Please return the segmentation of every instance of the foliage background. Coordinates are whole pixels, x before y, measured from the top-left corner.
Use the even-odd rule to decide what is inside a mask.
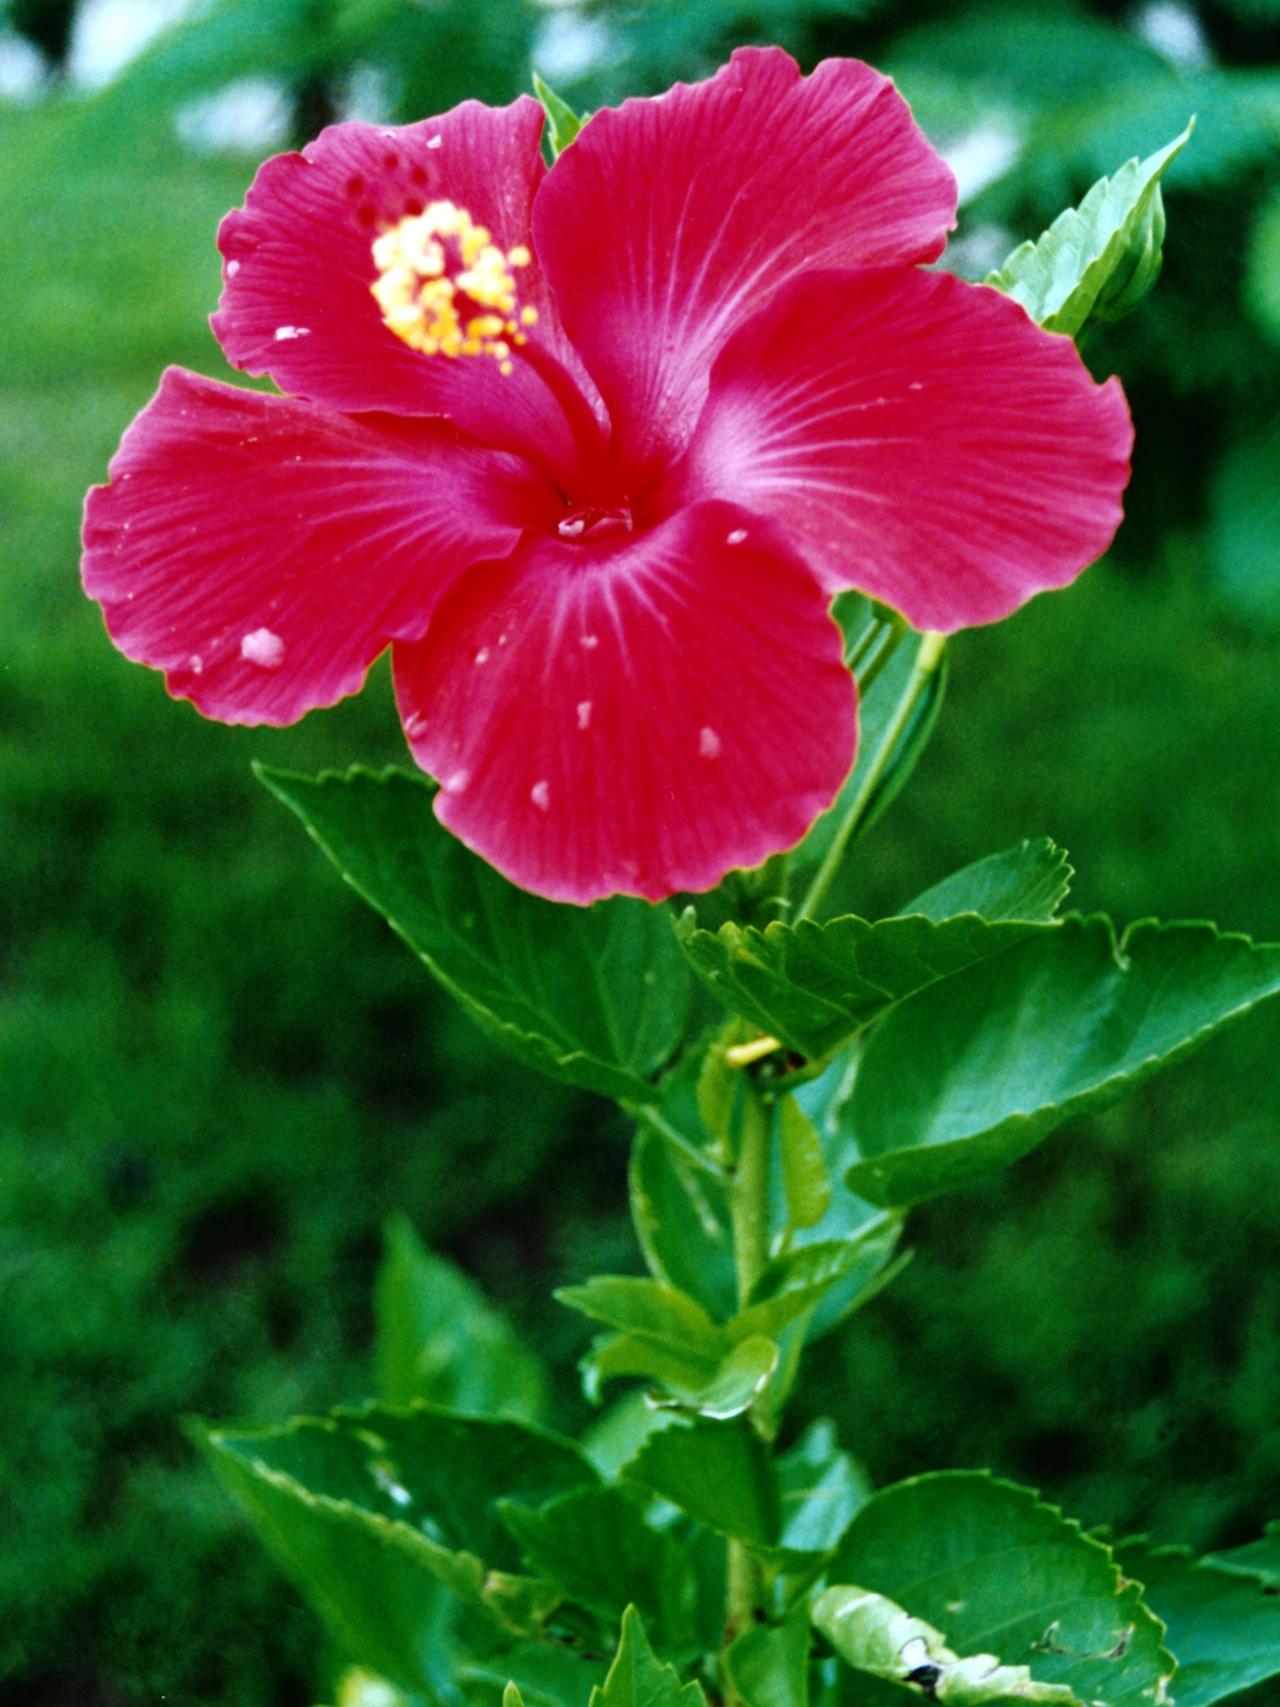
[[[280,734],[208,726],[111,650],[74,577],[79,500],[168,361],[224,372],[204,317],[218,294],[214,227],[271,146],[253,113],[301,139],[338,112],[411,119],[472,94],[503,101],[527,85],[531,58],[574,102],[591,106],[706,72],[739,41],[780,40],[805,61],[851,51],[895,72],[930,134],[985,183],[966,200],[954,266],[978,274],[1102,173],[1165,142],[1197,111],[1197,137],[1169,178],[1166,276],[1142,312],[1089,345],[1091,362],[1124,373],[1140,433],[1129,520],[1115,554],[1074,589],[956,645],[951,703],[913,787],[863,844],[845,898],[864,912],[888,908],[952,867],[1028,834],[1050,833],[1076,856],[1079,903],[1130,916],[1210,916],[1261,937],[1280,938],[1280,64],[1277,0],[1097,6],[814,0],[527,8],[507,0],[225,0],[187,14],[95,93],[76,59],[102,0],[9,0],[0,63],[40,71],[0,103],[0,561],[0,867],[5,874],[0,964],[1,1705],[303,1707],[321,1690],[325,1659],[313,1625],[198,1465],[179,1428],[184,1411],[264,1421],[364,1394],[380,1223],[396,1207],[481,1278],[558,1370],[564,1425],[583,1420],[572,1367],[586,1331],[547,1301],[551,1285],[637,1263],[623,1216],[626,1134],[595,1105],[533,1078],[492,1053],[247,774],[251,756],[305,769],[402,758],[384,668],[360,700]],[[1246,1538],[1280,1509],[1279,1011],[1269,1008],[1102,1121],[1075,1124],[1014,1172],[916,1215],[916,1264],[812,1371],[808,1406],[829,1408],[879,1481],[928,1467],[984,1463],[1037,1486],[1083,1519],[1207,1546]]]

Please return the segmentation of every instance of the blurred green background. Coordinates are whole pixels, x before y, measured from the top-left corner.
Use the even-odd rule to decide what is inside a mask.
[[[78,505],[167,361],[224,373],[205,319],[217,296],[216,220],[242,196],[257,159],[339,115],[412,119],[471,95],[506,101],[539,69],[576,104],[592,106],[707,72],[738,42],[779,40],[803,59],[854,52],[892,71],[960,172],[965,198],[952,266],[978,276],[1103,172],[1165,143],[1197,112],[1196,138],[1167,181],[1167,269],[1154,299],[1086,350],[1097,370],[1123,373],[1139,427],[1129,520],[1114,555],[1075,587],[955,646],[951,702],[913,787],[863,844],[845,896],[862,910],[889,908],[952,867],[1028,834],[1050,833],[1075,855],[1083,906],[1199,917],[1280,939],[1280,0],[1164,0],[1147,6],[711,0],[634,7],[430,0],[11,0],[0,8],[0,611],[0,858],[6,901],[0,949],[0,1704],[64,1707],[303,1707],[319,1695],[325,1656],[314,1625],[197,1464],[179,1429],[186,1411],[266,1421],[365,1393],[379,1226],[397,1208],[484,1281],[560,1372],[562,1423],[582,1420],[572,1365],[586,1332],[546,1300],[551,1285],[636,1261],[623,1213],[626,1134],[606,1113],[497,1059],[248,774],[253,756],[301,769],[402,757],[384,668],[361,699],[288,732],[242,732],[204,723],[111,649],[76,580]],[[1268,1009],[1104,1120],[1072,1126],[1010,1175],[918,1214],[914,1267],[814,1368],[811,1393],[880,1480],[930,1466],[984,1463],[1037,1486],[1085,1520],[1203,1545],[1244,1539],[1280,1510],[1280,1012]]]

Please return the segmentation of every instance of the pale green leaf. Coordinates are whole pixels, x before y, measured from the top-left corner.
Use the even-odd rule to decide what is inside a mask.
[[[532,77],[534,91],[547,116],[548,134],[551,156],[553,160],[575,139],[583,124],[587,115],[579,116],[568,105],[535,71]]]
[[[624,1468],[624,1474],[672,1503],[708,1528],[766,1549],[778,1545],[782,1510],[776,1469],[758,1435],[741,1423],[700,1422],[673,1426],[650,1438],[634,1461]]]
[[[783,1184],[790,1228],[811,1228],[820,1222],[831,1205],[831,1186],[820,1137],[807,1115],[792,1096],[783,1096],[778,1104],[778,1126]]]
[[[259,777],[298,817],[355,890],[382,914],[483,1031],[528,1064],[570,1084],[628,1101],[649,1101],[658,1094],[647,1078],[670,1056],[682,1034],[689,1001],[688,979],[664,908],[620,897],[585,908],[550,903],[514,887],[440,825],[431,807],[436,790],[422,778],[391,769],[378,774],[361,769],[309,779],[258,766]]]
[[[802,1552],[826,1553],[836,1546],[852,1520],[873,1493],[869,1479],[852,1458],[838,1446],[833,1423],[820,1418],[811,1425],[793,1448],[776,1460],[781,1502],[781,1541],[787,1548]]]
[[[943,1472],[906,1481],[875,1494],[854,1517],[827,1569],[828,1580],[885,1599],[938,1634],[951,1654],[970,1657],[993,1654],[1001,1667],[1028,1667],[1038,1683],[1066,1686],[1080,1701],[1114,1707],[1150,1707],[1163,1700],[1174,1662],[1162,1642],[1163,1627],[1106,1548],[1026,1490],[977,1472]],[[967,1692],[982,1668],[960,1674],[953,1685],[955,1702],[985,1699]],[[891,1640],[878,1651],[892,1664]]]
[[[723,1192],[717,1191],[714,1182],[688,1162],[670,1142],[648,1126],[638,1127],[633,1142],[629,1172],[629,1196],[633,1225],[646,1263],[654,1277],[690,1295],[715,1317],[730,1314],[736,1301],[736,1281],[731,1230]],[[663,1106],[665,1112],[671,1093],[666,1091]]]
[[[890,1216],[875,1219],[852,1238],[803,1244],[768,1264],[753,1288],[746,1307],[726,1323],[726,1331],[733,1337],[761,1334],[776,1336],[818,1304],[842,1282],[842,1318],[879,1289],[877,1283],[893,1256],[901,1231],[901,1222]]]
[[[780,1626],[758,1626],[741,1634],[724,1655],[724,1664],[737,1696],[745,1707],[809,1707],[809,1655],[811,1636],[806,1619],[799,1615]]]
[[[664,1402],[720,1421],[745,1413],[765,1388],[779,1361],[779,1347],[764,1335],[753,1335],[734,1344],[726,1333],[721,1361],[713,1365],[669,1347],[642,1343],[623,1334],[598,1340],[582,1364],[588,1396],[595,1400],[604,1381],[629,1375],[658,1383],[664,1390]]]
[[[1233,1018],[1280,991],[1280,946],[1257,945],[1204,924],[1136,924],[1118,942],[1107,919],[1070,916],[1060,924],[919,994],[890,1013],[866,1043],[850,1099],[841,1114],[862,1158],[846,1174],[851,1189],[873,1202],[901,1207],[924,1201],[1018,1159],[1067,1118],[1104,1106],[1180,1059]]]
[[[1065,210],[1037,240],[1020,245],[986,282],[1014,297],[1046,329],[1076,337],[1091,317],[1106,318],[1130,306],[1151,286],[1159,269],[1164,222],[1159,179],[1189,140],[1191,125],[1169,145],[1144,160],[1132,159],[1110,178],[1102,178],[1090,189],[1078,208]]]

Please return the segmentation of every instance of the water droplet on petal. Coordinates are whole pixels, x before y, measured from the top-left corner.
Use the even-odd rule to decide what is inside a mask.
[[[433,150],[441,147],[443,143],[443,136],[436,134],[426,141],[426,147]]]
[[[540,780],[535,783],[530,792],[530,798],[533,805],[540,810],[544,812],[548,811],[550,806],[550,789],[547,780]]]
[[[580,639],[580,643],[583,648],[588,650],[592,650],[599,646],[599,642],[598,637],[594,634],[584,634]]]
[[[482,647],[475,653],[473,663],[478,666],[484,664],[490,659],[490,649],[486,647]]]
[[[291,341],[310,335],[310,328],[301,326],[283,325],[276,328],[273,334],[275,341]]]
[[[558,523],[557,531],[561,538],[577,538],[583,534],[586,524],[585,519],[580,515],[562,520]]]
[[[241,263],[237,258],[227,261],[225,271],[228,279],[234,278],[238,273],[241,267]]]
[[[412,713],[404,722],[404,730],[407,738],[411,740],[415,739],[425,730],[427,721],[425,717],[418,713]]]
[[[201,675],[203,668],[203,660],[199,654],[192,654],[189,658],[187,664],[188,669],[195,675]]]
[[[470,772],[465,769],[459,769],[444,779],[441,786],[446,793],[455,795],[464,792],[470,781]]]
[[[923,391],[924,387],[922,382],[911,382],[908,386],[908,391],[917,392]]]
[[[592,710],[592,703],[589,699],[578,703],[576,707],[577,721],[577,726],[580,731],[584,731],[589,728]]]
[[[280,666],[285,657],[285,646],[280,637],[266,627],[261,627],[247,634],[242,638],[240,650],[243,659],[261,668],[273,670]]]
[[[730,545],[734,546],[744,543],[748,538],[748,530],[741,528],[736,528],[729,533],[726,537],[726,543]]]
[[[702,757],[709,760],[719,757],[722,750],[722,744],[720,738],[715,730],[708,726],[702,726],[699,735],[699,752]]]
[[[505,646],[508,642],[509,637],[507,632],[501,632],[498,638],[498,646]]]

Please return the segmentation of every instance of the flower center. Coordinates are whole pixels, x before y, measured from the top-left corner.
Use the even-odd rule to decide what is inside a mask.
[[[522,329],[537,323],[537,310],[530,305],[519,309],[515,273],[530,264],[530,251],[521,244],[506,252],[494,245],[489,229],[474,222],[467,210],[447,201],[434,201],[420,214],[407,216],[381,234],[371,246],[378,276],[371,288],[387,327],[410,347],[426,355],[483,356],[497,359],[502,373],[512,372],[511,352],[528,341]]]

